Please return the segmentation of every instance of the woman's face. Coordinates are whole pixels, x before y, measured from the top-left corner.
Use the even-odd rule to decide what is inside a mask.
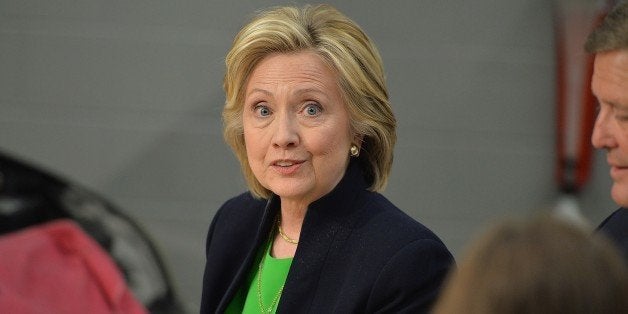
[[[350,147],[352,140],[349,115],[341,96],[335,73],[329,69],[319,56],[311,52],[300,52],[289,54],[272,54],[264,58],[252,72],[246,85],[243,112],[244,137],[249,164],[257,180],[265,187],[281,197],[282,201],[294,201],[305,206],[331,191],[343,176],[348,164]]]

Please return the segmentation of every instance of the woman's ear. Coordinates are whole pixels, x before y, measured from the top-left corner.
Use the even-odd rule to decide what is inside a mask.
[[[362,134],[358,134],[354,135],[352,143],[356,145],[360,150],[362,147],[364,135]]]
[[[349,154],[352,157],[357,158],[359,155],[361,150],[362,144],[363,135],[355,135],[353,139],[350,147]]]

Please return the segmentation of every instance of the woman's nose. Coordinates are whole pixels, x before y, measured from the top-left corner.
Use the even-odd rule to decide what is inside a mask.
[[[297,146],[299,143],[299,134],[298,123],[296,120],[296,118],[286,113],[278,115],[275,121],[275,125],[273,137],[273,146],[283,148],[287,148],[293,146]]]

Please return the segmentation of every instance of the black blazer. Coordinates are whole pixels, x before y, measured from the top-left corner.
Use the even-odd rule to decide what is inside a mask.
[[[407,312],[416,313],[427,312],[437,297],[442,282],[453,263],[453,257],[445,246],[434,233],[401,211],[380,194],[368,191],[358,164],[353,161],[335,190],[309,205],[303,224],[299,242],[277,309],[277,313],[362,313]],[[248,192],[227,201],[218,211],[209,228],[206,245],[206,262],[200,313],[222,313],[238,291],[246,282],[246,278],[254,264],[259,250],[268,237],[279,209],[279,200],[276,196],[267,201],[254,199]]]
[[[628,209],[624,208],[621,208],[617,210],[603,221],[598,228],[598,230],[609,236],[611,240],[615,243],[620,251],[627,260],[628,262]]]

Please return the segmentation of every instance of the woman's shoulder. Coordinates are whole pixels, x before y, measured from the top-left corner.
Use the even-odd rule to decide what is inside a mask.
[[[250,192],[244,192],[225,201],[218,210],[215,215],[214,220],[240,220],[259,219],[263,212],[267,200],[255,198]]]
[[[404,299],[406,311],[417,312],[425,312],[427,308],[435,298],[441,283],[449,271],[455,264],[453,256],[447,247],[434,232],[396,206],[381,194],[375,193],[365,193],[362,204],[354,213],[354,222],[347,238],[346,246],[353,258],[347,258],[348,261],[368,261],[368,263],[361,262],[362,269],[368,269],[372,277],[371,299],[369,299],[368,309],[378,309],[389,305],[390,300],[396,300]]]
[[[409,241],[414,240],[429,239],[438,242],[442,242],[433,231],[413,217],[395,205],[385,197],[378,193],[368,193],[367,199],[361,212],[366,216],[362,218],[370,229],[374,232],[382,232],[389,235],[397,240],[399,237],[408,238]]]
[[[227,208],[240,207],[263,206],[266,202],[266,200],[256,198],[248,191],[232,197],[224,202],[220,209]]]
[[[237,238],[242,236],[251,237],[255,236],[250,232],[255,232],[262,218],[266,202],[265,200],[254,198],[250,193],[246,192],[226,200],[214,215],[208,231],[207,244],[209,244],[214,237],[225,239]]]

